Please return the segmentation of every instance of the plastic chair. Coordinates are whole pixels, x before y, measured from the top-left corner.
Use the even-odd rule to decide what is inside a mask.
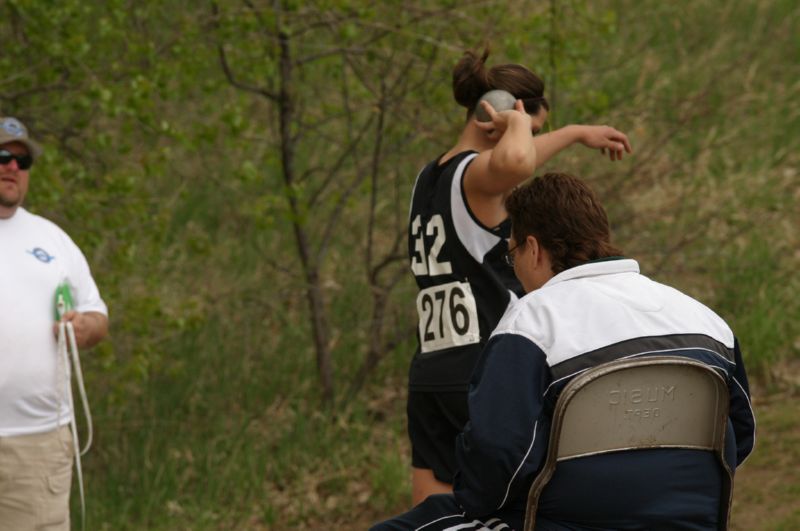
[[[715,453],[724,471],[719,514],[720,529],[727,529],[732,497],[733,475],[724,458],[725,434],[728,416],[729,398],[726,382],[714,368],[684,357],[668,356],[655,356],[610,362],[587,370],[570,381],[559,396],[553,414],[548,452],[543,467],[530,488],[524,530],[534,531],[539,497],[553,474],[559,461],[612,452],[659,448],[681,448],[707,450]]]

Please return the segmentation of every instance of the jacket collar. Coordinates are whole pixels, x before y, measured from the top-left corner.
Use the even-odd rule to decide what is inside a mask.
[[[554,285],[568,280],[623,273],[640,273],[638,261],[631,259],[621,258],[609,260],[608,259],[591,261],[568,269],[557,274],[542,286],[542,288]]]

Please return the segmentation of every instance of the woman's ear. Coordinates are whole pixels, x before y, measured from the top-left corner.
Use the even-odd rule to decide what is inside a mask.
[[[527,252],[531,253],[532,263],[538,266],[538,263],[541,259],[541,248],[538,241],[536,237],[532,235],[527,235],[525,245],[524,247]]]
[[[526,240],[526,249],[530,249],[534,273],[539,279],[538,288],[554,276],[551,256],[549,252],[540,242],[535,236],[528,236]]]

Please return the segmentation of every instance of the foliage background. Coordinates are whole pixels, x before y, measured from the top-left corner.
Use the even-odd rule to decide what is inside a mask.
[[[580,147],[567,151],[543,168],[570,171],[590,181],[608,208],[617,242],[652,276],[704,300],[730,322],[741,340],[759,403],[780,405],[775,432],[796,421],[800,342],[798,168],[800,148],[800,6],[788,0],[756,0],[671,2],[612,0],[369,2],[357,0],[253,1],[6,0],[0,4],[0,114],[21,118],[48,149],[34,169],[27,207],[59,223],[84,250],[111,311],[112,337],[83,358],[96,427],[96,445],[85,461],[89,529],[352,529],[401,510],[409,504],[408,451],[404,430],[404,383],[414,335],[414,289],[403,255],[407,202],[417,169],[453,143],[464,117],[450,95],[450,70],[464,50],[492,43],[491,63],[521,62],[543,75],[553,107],[551,128],[574,122],[611,124],[629,133],[636,154],[615,165]],[[773,500],[738,497],[735,515],[764,511],[753,528],[794,528],[800,520],[797,476]],[[766,443],[766,451],[781,455],[796,467],[796,455]],[[767,454],[757,454],[754,468],[775,465]]]

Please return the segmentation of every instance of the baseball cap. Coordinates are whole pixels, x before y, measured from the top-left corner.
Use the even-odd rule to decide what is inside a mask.
[[[12,142],[19,142],[25,145],[28,149],[31,156],[34,160],[40,156],[42,152],[41,146],[29,138],[27,128],[17,119],[13,117],[0,117],[0,145]]]

